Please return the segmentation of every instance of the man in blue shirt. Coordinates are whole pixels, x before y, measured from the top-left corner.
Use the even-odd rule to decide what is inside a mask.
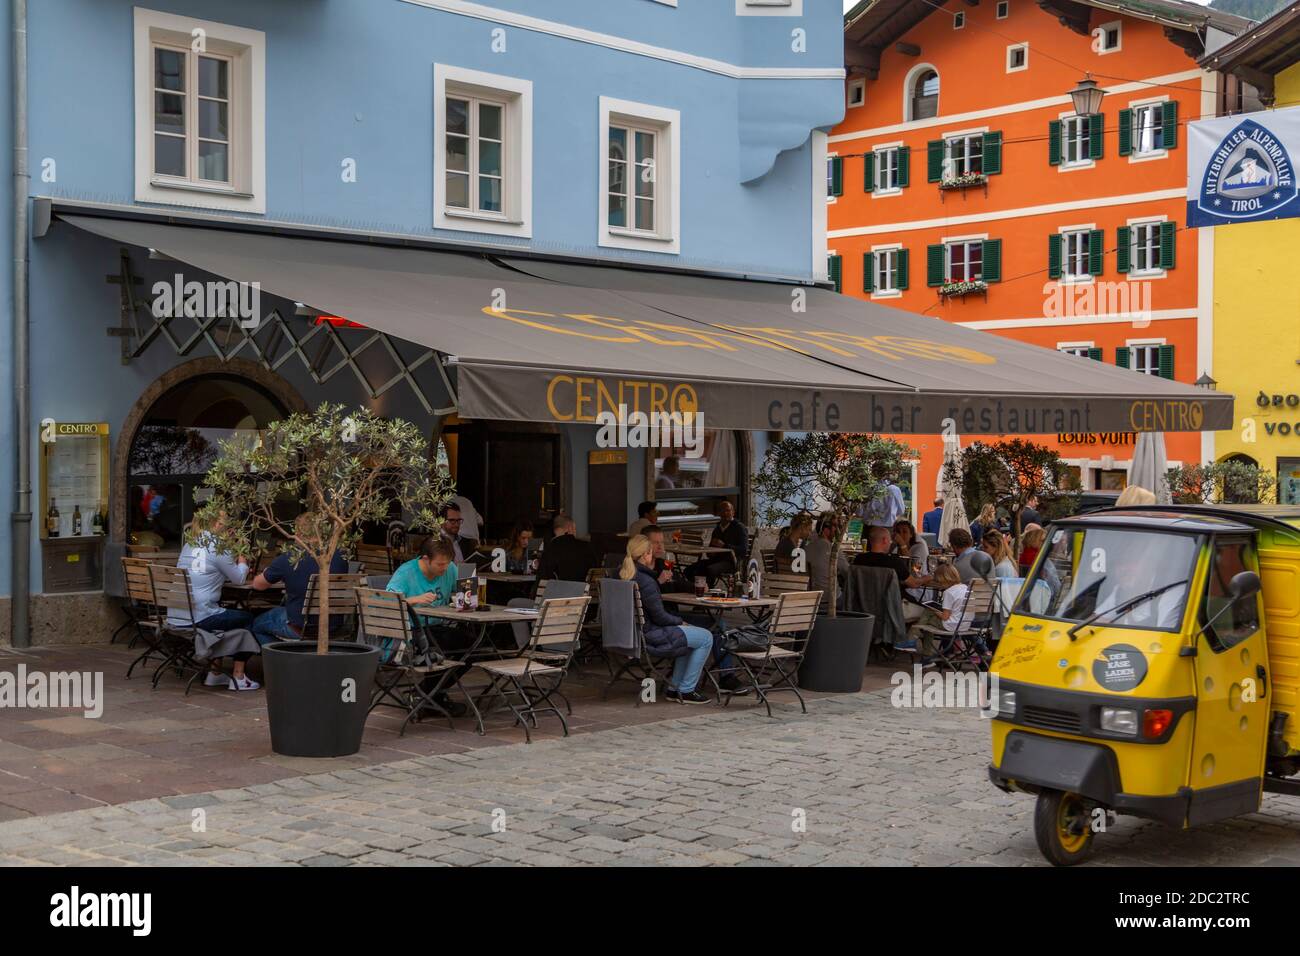
[[[940,530],[943,512],[943,498],[939,497],[934,500],[935,506],[933,510],[924,513],[922,523],[922,532],[938,535]]]
[[[387,587],[388,591],[401,594],[410,607],[442,607],[451,604],[457,583],[457,567],[453,560],[453,544],[447,539],[430,535],[422,545],[419,555],[397,567]],[[438,651],[443,653],[469,650],[474,641],[474,635],[465,628],[429,625],[417,616],[411,633],[417,660],[428,653],[430,638]],[[464,706],[448,699],[443,690],[435,698],[441,707],[453,716],[461,716],[466,712]],[[469,668],[448,673],[458,676]]]
[[[311,578],[319,569],[315,559],[305,553],[295,565],[286,552],[278,556],[252,581],[252,588],[257,591],[265,591],[278,582],[284,581],[285,598],[282,606],[265,611],[252,622],[251,630],[261,646],[279,640],[296,640],[302,638],[304,629],[304,607],[307,589]],[[344,574],[348,572],[347,559],[337,550],[330,560],[329,574]],[[309,532],[311,525],[310,517],[304,514],[295,521],[295,531],[300,537]],[[341,616],[331,616],[331,628],[341,625]]]

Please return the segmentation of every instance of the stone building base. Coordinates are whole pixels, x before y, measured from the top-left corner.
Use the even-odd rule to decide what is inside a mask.
[[[44,594],[31,595],[32,646],[106,643],[124,619],[119,600],[107,596],[102,592],[83,592],[81,593],[52,595]],[[0,645],[11,646],[11,598],[0,598]]]

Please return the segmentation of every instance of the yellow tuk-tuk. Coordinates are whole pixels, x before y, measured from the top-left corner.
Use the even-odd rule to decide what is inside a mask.
[[[1300,506],[1188,506],[1174,505],[1104,510],[1055,522],[1017,598],[994,658],[991,782],[1003,790],[1037,794],[1033,828],[1040,851],[1056,866],[1082,862],[1115,814],[1136,815],[1184,828],[1257,811],[1264,790],[1300,795],[1300,727]]]

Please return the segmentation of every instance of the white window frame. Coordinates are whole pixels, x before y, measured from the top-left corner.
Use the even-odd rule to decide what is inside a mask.
[[[999,0],[995,6],[995,18],[999,20],[1007,19],[1009,15],[1009,0]]]
[[[1129,370],[1142,374],[1146,374],[1159,377],[1159,347],[1167,344],[1166,339],[1138,339],[1136,340],[1127,340],[1125,344],[1129,351]],[[1144,350],[1143,355],[1151,359],[1151,363],[1147,369],[1139,369],[1136,359],[1138,349]]]
[[[930,124],[937,120],[940,115],[939,109],[942,92],[942,75],[933,64],[927,62],[915,65],[906,73],[902,94],[902,113],[904,124],[923,123]],[[935,112],[933,117],[918,119],[912,116],[913,92],[917,81],[924,73],[933,70],[940,82],[940,89],[936,95]]]
[[[1139,112],[1150,109],[1162,113],[1164,104],[1170,99],[1166,94],[1162,96],[1130,102],[1126,108],[1132,111],[1133,127],[1130,134],[1131,138],[1132,148],[1128,157],[1130,163],[1148,161],[1167,158],[1170,153],[1166,147],[1145,151],[1138,149],[1139,139],[1137,133]],[[1161,116],[1163,140],[1163,116]]]
[[[1061,353],[1083,358],[1088,359],[1090,350],[1096,347],[1095,342],[1091,341],[1084,342],[1080,341],[1076,342],[1058,342],[1056,346],[1056,350]]]
[[[966,16],[965,11],[955,11],[953,14],[953,30],[959,30],[964,28],[966,20]]]
[[[903,292],[894,285],[896,270],[897,255],[903,248],[902,243],[893,243],[872,247],[870,251],[871,256],[873,280],[870,299],[889,299],[902,297]],[[880,288],[881,262],[882,257],[888,264],[887,271],[889,283],[887,288]]]
[[[1101,49],[1097,50],[1097,55],[1108,55],[1114,53],[1121,52],[1123,48],[1123,25],[1122,20],[1116,20],[1098,25],[1093,32],[1101,31]],[[1117,32],[1117,42],[1115,47],[1107,49],[1105,46],[1105,36],[1113,28]]]
[[[1092,283],[1096,278],[1088,271],[1090,247],[1090,234],[1096,227],[1092,224],[1059,227],[1058,232],[1061,238],[1061,275],[1059,281],[1063,284],[1072,285]],[[1070,246],[1072,239],[1082,244],[1082,252],[1074,254],[1073,258],[1082,257],[1082,272],[1076,273],[1069,268],[1071,260]]]
[[[136,7],[133,19],[133,38],[135,110],[135,201],[260,213],[266,212],[265,99],[266,42],[265,32]],[[205,49],[197,55],[228,59],[229,137],[228,161],[231,178],[228,184],[196,180],[197,128],[197,115],[187,111],[187,179],[157,175],[154,171],[154,48],[159,45],[187,52],[187,74],[193,74],[195,30],[201,30]],[[198,93],[187,84],[187,101]]]
[[[437,63],[434,67],[434,119],[433,228],[530,238],[532,233],[532,189],[533,129],[531,81]],[[447,207],[445,158],[446,122],[446,102],[449,97],[483,100],[504,105],[502,162],[503,176],[503,209],[501,213]]]
[[[982,256],[984,239],[964,239],[948,240],[944,242],[945,250],[945,281],[949,282],[966,281],[970,282],[983,280],[983,261]],[[953,251],[958,245],[965,248],[964,258],[967,275],[959,279],[953,275]],[[976,278],[969,275],[970,267],[970,260],[969,251],[977,246],[981,253],[980,277]]]
[[[899,172],[900,148],[902,143],[880,145],[873,147],[874,165],[873,175],[874,179],[872,196],[878,195],[882,197],[897,195],[902,192],[902,186],[898,184]],[[885,167],[881,159],[892,154],[895,185],[883,187],[881,173]]]
[[[1132,280],[1145,280],[1165,278],[1168,270],[1158,267],[1142,269],[1138,267],[1139,229],[1150,229],[1153,234],[1154,261],[1159,262],[1160,248],[1160,225],[1168,220],[1167,216],[1139,218],[1130,220],[1126,224],[1130,231],[1129,270],[1126,277]]]
[[[945,174],[950,171],[952,175],[956,176],[970,171],[971,158],[971,151],[968,145],[964,150],[964,155],[960,166],[953,155],[953,145],[960,141],[968,144],[974,142],[978,142],[981,162],[979,172],[983,174],[983,136],[988,128],[982,128],[978,130],[968,130],[943,134],[943,154]]]
[[[850,80],[847,87],[846,98],[846,109],[858,108],[865,105],[865,79],[859,79]],[[855,103],[854,96],[855,92],[859,97]]]
[[[827,205],[836,204],[839,197],[833,193],[833,161],[838,158],[839,154],[833,151],[828,151],[825,158],[825,193]]]
[[[1006,49],[1006,71],[1008,74],[1027,70],[1029,65],[1029,44],[1027,41],[1019,43],[1008,45]],[[1012,62],[1013,53],[1018,50],[1023,50],[1024,56],[1024,61],[1022,65],[1013,67]]]
[[[737,16],[790,16],[799,17],[803,16],[803,0],[736,0],[735,11]]]
[[[682,172],[680,149],[680,111],[602,96],[599,101],[599,127],[598,148],[599,176],[598,243],[603,247],[676,254],[680,254],[680,180]],[[656,133],[656,227],[653,233],[609,227],[609,186],[608,144],[611,126],[635,128]]]
[[[1061,159],[1058,169],[1063,171],[1085,169],[1095,167],[1096,161],[1086,154],[1080,159],[1072,161],[1068,159],[1068,146],[1071,139],[1070,128],[1072,124],[1082,124],[1082,132],[1078,137],[1081,144],[1090,141],[1090,121],[1088,116],[1072,112],[1061,113],[1059,117],[1061,121],[1061,136],[1060,151]],[[1089,149],[1082,149],[1081,152],[1088,153]]]

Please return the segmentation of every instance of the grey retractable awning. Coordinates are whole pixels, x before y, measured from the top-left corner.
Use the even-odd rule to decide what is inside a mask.
[[[828,430],[934,434],[949,426],[962,434],[1047,434],[1060,432],[1217,430],[1233,426],[1233,398],[814,288],[508,257],[427,250],[65,214],[63,221],[118,242],[151,248],[217,277],[259,284],[263,290],[442,352],[455,370],[458,409],[465,418],[593,422],[602,411],[701,411],[708,427],[769,430]]]

